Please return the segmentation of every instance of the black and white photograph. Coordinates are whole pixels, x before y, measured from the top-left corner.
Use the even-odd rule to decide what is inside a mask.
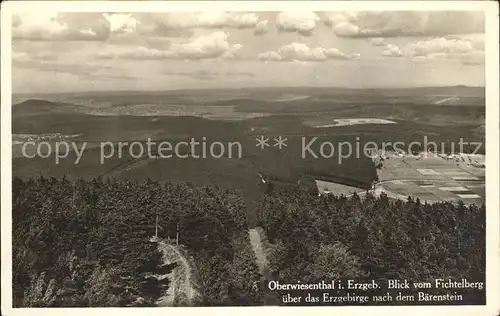
[[[2,4],[2,308],[8,316],[35,308],[139,308],[144,311],[154,307],[311,307],[314,314],[321,307],[365,307],[370,314],[380,306],[465,306],[479,309],[469,315],[495,315],[499,310],[498,299],[499,128],[498,101],[498,5],[493,2],[451,2],[450,8],[431,6],[432,0],[393,9],[383,1],[362,7],[351,1],[333,6],[304,2],[242,2],[242,7],[226,2],[188,3],[92,2],[94,6],[65,2],[15,3]]]

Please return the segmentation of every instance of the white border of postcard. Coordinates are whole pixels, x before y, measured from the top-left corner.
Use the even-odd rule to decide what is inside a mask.
[[[499,227],[499,143],[499,30],[499,9],[497,1],[308,1],[232,1],[199,1],[195,2],[183,1],[167,2],[149,1],[34,1],[29,3],[22,1],[6,1],[1,3],[1,133],[1,277],[2,281],[1,296],[1,307],[2,315],[104,315],[177,315],[197,314],[204,315],[258,315],[262,313],[281,313],[291,315],[310,313],[317,315],[331,315],[338,312],[344,315],[387,315],[393,313],[397,315],[465,315],[491,316],[500,314],[499,270],[500,266]],[[164,308],[27,308],[12,309],[11,210],[12,206],[11,195],[12,157],[11,148],[11,13],[18,10],[34,10],[41,8],[53,7],[62,12],[143,12],[166,11],[201,11],[215,8],[227,11],[290,11],[307,9],[314,11],[368,11],[373,10],[398,11],[402,10],[419,11],[445,11],[476,10],[485,12],[486,22],[485,64],[486,76],[486,155],[487,174],[486,178],[487,220],[486,226],[487,238],[486,288],[487,306],[406,306],[290,307],[204,307],[186,308],[182,307]]]

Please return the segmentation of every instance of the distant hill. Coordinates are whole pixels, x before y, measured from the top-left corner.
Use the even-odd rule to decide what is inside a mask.
[[[439,87],[427,87],[408,89],[418,93],[426,94],[431,95],[438,96],[442,95],[443,96],[466,97],[485,98],[485,87],[472,87],[460,85],[455,86]]]
[[[347,94],[362,95],[432,95],[466,97],[485,97],[485,87],[476,87],[457,85],[455,86],[419,87],[399,88],[356,88],[332,87],[254,87],[227,89],[197,89],[154,91],[95,91],[63,93],[39,93],[35,94],[17,93],[13,94],[13,103],[19,103],[19,101],[29,99],[42,99],[62,101],[67,100],[83,100],[91,98],[101,99],[114,98],[144,98],[144,96],[148,96],[152,98],[163,97],[210,97],[209,101],[242,98],[252,98],[265,99],[279,97],[284,94],[305,95],[343,95]]]
[[[82,112],[82,107],[74,104],[66,103],[53,102],[45,100],[37,99],[30,99],[17,104],[13,105],[12,109],[12,113],[13,117],[26,116],[32,116],[50,114],[74,114]]]

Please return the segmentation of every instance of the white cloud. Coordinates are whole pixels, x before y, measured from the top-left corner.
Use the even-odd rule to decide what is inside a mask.
[[[81,33],[85,35],[91,36],[95,36],[97,35],[95,31],[94,31],[89,28],[85,28],[87,29],[81,29],[80,32]]]
[[[258,16],[254,13],[246,13],[242,14],[235,12],[227,13],[229,12],[214,12],[206,11],[199,14],[198,18],[199,18],[200,25],[204,26],[221,27],[247,28],[254,27],[258,22]]]
[[[267,51],[269,52],[265,52],[258,55],[258,58],[264,61],[278,61],[282,60],[282,58],[280,54],[278,52],[274,51]]]
[[[312,34],[317,22],[320,20],[319,16],[313,12],[303,12],[298,11],[294,12],[282,12],[277,15],[276,20],[276,25],[279,30],[290,32],[297,32],[300,34],[308,36]]]
[[[125,51],[124,53],[117,54],[117,57],[128,59],[142,59],[146,60],[159,59],[164,59],[173,57],[173,53],[170,51],[166,51],[154,49],[141,46],[129,51]],[[115,55],[110,52],[103,52],[100,56],[107,59]]]
[[[227,51],[231,49],[238,49],[235,47],[230,45],[227,41],[228,33],[222,31],[218,31],[206,36],[200,36],[185,44],[172,44],[171,50],[174,55],[182,59],[190,59],[213,58],[220,57]]]
[[[374,38],[370,38],[370,43],[371,41],[372,45],[377,46],[386,46],[387,44],[385,43],[385,39],[381,37],[376,37]]]
[[[12,60],[12,61],[17,62],[30,61],[31,59],[30,55],[28,53],[24,52],[19,52],[13,51],[11,56]]]
[[[121,17],[115,21],[113,29],[124,29],[113,36],[112,40],[116,43],[118,40],[122,43],[134,43],[139,38],[143,40],[146,38],[161,37],[172,38],[188,38],[194,34],[196,29],[212,29],[216,30],[233,29],[253,29],[257,33],[263,34],[267,25],[267,21],[260,21],[256,13],[236,12],[210,11],[202,12],[139,13],[127,14],[120,14]]]
[[[228,59],[233,59],[237,57],[238,52],[243,46],[239,44],[230,45],[227,40],[229,34],[220,30],[210,34],[192,38],[186,43],[178,43],[172,44],[168,50],[154,49],[142,46],[134,49],[120,52],[106,51],[100,52],[96,57],[103,59],[117,58],[136,59],[177,59],[194,60],[219,58]]]
[[[485,50],[485,46],[484,37],[480,37],[482,38],[473,38],[469,39],[474,49],[481,50],[479,51],[483,51]]]
[[[403,55],[402,51],[400,49],[397,45],[392,44],[388,44],[387,43],[386,48],[382,53],[383,56],[388,57],[402,57]]]
[[[352,22],[356,20],[357,12],[322,12],[321,15],[323,21],[325,25],[330,26],[336,25],[336,24],[348,22]]]
[[[429,40],[419,41],[408,44],[406,48],[411,56],[425,56],[434,53],[465,53],[469,52],[473,50],[473,46],[471,42],[467,40],[455,39],[447,39],[440,37],[442,38],[436,38]]]
[[[58,59],[61,55],[56,54],[52,53],[42,52],[41,51],[28,53],[23,51],[17,51],[13,50],[11,56],[13,64],[17,66],[22,65],[24,66],[29,65],[36,65],[43,64],[49,61],[53,61]]]
[[[268,20],[261,20],[263,21],[259,21],[255,27],[254,32],[255,35],[261,35],[267,33],[269,30],[268,24]]]
[[[410,36],[441,36],[451,34],[459,34],[484,33],[484,16],[483,12],[463,11],[394,11],[390,12],[374,11],[370,12],[328,12],[323,14],[323,19],[326,25],[329,25],[337,36],[344,37],[387,37]]]
[[[484,64],[485,62],[485,55],[484,51],[473,51],[468,53],[459,55],[458,58],[461,60],[463,64],[468,65],[477,65]]]
[[[239,51],[244,47],[240,44],[236,44],[231,46],[220,56],[220,58],[225,59],[235,59],[239,57]]]
[[[484,63],[484,46],[479,45],[480,41],[474,41],[470,39],[454,38],[445,38],[441,37],[428,40],[414,42],[407,45],[404,49],[406,55],[413,57],[414,60],[421,60],[440,59],[457,60],[468,65],[475,65]]]
[[[460,62],[465,65],[480,65],[484,64],[485,60],[485,53],[482,51],[471,51],[464,53],[456,53],[452,54],[448,53],[432,53],[428,55],[422,56],[417,56],[413,57],[414,61],[440,60],[452,60]]]
[[[341,22],[337,24],[336,24],[332,27],[336,35],[343,37],[349,37],[354,36],[358,34],[362,31],[357,25],[352,24],[348,22]]]
[[[419,62],[417,61],[422,61],[426,60],[426,57],[424,56],[416,56],[412,58],[414,62],[415,61]]]
[[[110,14],[104,13],[103,16],[109,23],[111,32],[117,32],[130,33],[134,32],[137,26],[137,25],[141,23],[130,14],[114,13]]]
[[[319,47],[311,48],[302,43],[294,43],[283,46],[276,51],[270,51],[259,54],[259,59],[265,61],[325,61],[331,59],[355,59],[360,57],[360,55],[356,53],[352,54],[345,54],[335,48],[325,48]]]
[[[259,20],[258,16],[254,13],[231,12],[215,11],[204,11],[202,12],[192,12],[160,13],[155,13],[147,14],[145,18],[152,19],[163,27],[176,29],[197,28],[239,28],[237,29],[253,28],[258,24]]]
[[[324,53],[328,58],[329,59],[356,59],[360,57],[361,56],[359,53],[355,53],[345,54],[339,50],[335,48],[324,49]]]
[[[357,59],[361,57],[361,54],[359,53],[351,53],[346,55],[347,59]]]
[[[294,43],[281,47],[278,51],[283,60],[288,60],[311,61],[322,61],[328,59],[325,53],[325,49],[317,47],[315,48],[310,48],[306,45],[301,43]]]
[[[50,39],[59,36],[68,30],[68,25],[58,20],[59,13],[56,11],[44,9],[40,11],[26,11],[19,14],[15,15],[12,32],[13,34],[13,38],[36,39]]]
[[[245,29],[254,29],[256,34],[262,34],[266,32],[268,27],[268,20],[260,21],[256,13],[211,11],[195,12],[156,13],[101,13],[95,12],[91,13],[59,12],[49,9],[35,11],[24,10],[14,14],[12,22],[14,40],[61,41],[105,41],[110,39],[114,42],[127,43],[132,43],[139,39],[143,40],[147,37],[189,37],[194,33],[192,29],[222,29],[226,28]]]
[[[448,40],[453,40],[466,41],[470,42],[473,48],[477,50],[484,51],[485,47],[484,38],[485,38],[484,34],[470,34],[468,35],[454,35],[446,36],[447,41]]]
[[[109,27],[103,24],[101,13],[65,13],[59,12],[49,9],[39,9],[36,11],[24,11],[13,14],[12,35],[13,40],[50,41],[101,41],[106,39],[109,34]],[[79,16],[74,23],[71,23],[73,17],[77,17]]]

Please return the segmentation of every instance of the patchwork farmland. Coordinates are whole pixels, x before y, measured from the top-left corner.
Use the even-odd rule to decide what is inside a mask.
[[[381,163],[381,167],[377,170],[379,180],[374,184],[369,192],[378,196],[384,193],[390,198],[395,199],[405,200],[409,197],[418,198],[423,202],[431,203],[444,201],[455,202],[461,200],[466,204],[479,204],[485,201],[485,179],[484,156],[476,155],[469,159],[469,155],[462,154],[453,156],[441,155],[430,153],[424,153],[418,157],[405,155],[401,153],[380,153],[373,159],[377,163]],[[355,193],[362,195],[366,193],[364,189],[328,181],[314,180],[320,194],[332,194],[349,196]]]
[[[417,197],[423,202],[454,201],[463,200],[465,204],[477,204],[485,201],[485,169],[481,167],[484,157],[475,157],[471,159],[466,155],[447,156],[430,153],[425,153],[418,157],[391,154],[384,158],[382,164],[378,171],[379,181],[374,185],[375,193],[385,192],[389,197],[405,199],[409,196]]]

